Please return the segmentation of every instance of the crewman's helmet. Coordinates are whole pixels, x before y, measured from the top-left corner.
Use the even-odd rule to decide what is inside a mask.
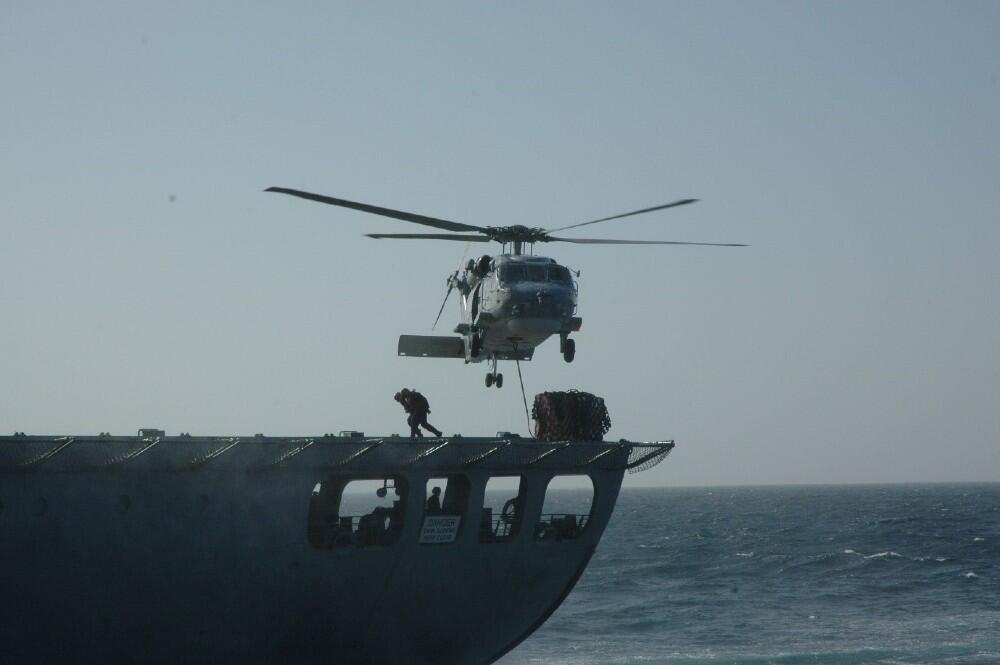
[[[401,392],[397,392],[394,396],[394,400],[398,402],[399,401],[402,399],[402,395]]]

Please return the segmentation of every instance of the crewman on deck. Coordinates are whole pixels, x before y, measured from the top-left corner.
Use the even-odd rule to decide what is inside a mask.
[[[421,438],[420,426],[438,437],[442,437],[442,432],[428,423],[427,416],[430,412],[429,404],[426,398],[417,391],[404,388],[394,395],[394,399],[401,404],[408,415],[407,422],[411,429],[410,438]]]

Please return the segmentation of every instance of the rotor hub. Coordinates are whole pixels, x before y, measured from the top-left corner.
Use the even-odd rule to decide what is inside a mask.
[[[503,243],[524,243],[543,242],[547,240],[548,234],[544,229],[536,227],[529,227],[522,225],[510,225],[512,226],[492,227],[487,227],[487,234],[492,240]]]

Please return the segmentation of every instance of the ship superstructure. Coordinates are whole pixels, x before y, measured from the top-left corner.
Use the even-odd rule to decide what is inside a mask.
[[[139,436],[0,436],[0,647],[7,662],[180,663],[319,663],[477,665],[494,662],[540,626],[565,598],[583,572],[608,523],[626,470],[636,472],[661,462],[673,448],[673,441],[637,442],[535,441],[508,435],[413,440],[394,436],[375,439],[356,432],[306,437],[230,437],[166,436],[160,430],[140,430]],[[551,484],[564,476],[593,489],[588,508],[547,512]],[[373,488],[382,505],[356,512],[351,487]],[[504,488],[496,502],[495,480]]]

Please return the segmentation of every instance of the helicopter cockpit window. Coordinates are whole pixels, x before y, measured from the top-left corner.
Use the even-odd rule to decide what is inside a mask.
[[[569,270],[563,266],[555,265],[547,266],[548,278],[549,281],[557,282],[571,285],[572,281]]]
[[[502,283],[525,282],[543,282],[547,281],[568,284],[573,283],[568,269],[563,266],[555,265],[507,265],[501,266],[499,277]]]
[[[527,280],[533,282],[542,282],[546,281],[546,267],[539,265],[531,265],[527,266]]]
[[[525,266],[521,265],[504,265],[500,270],[499,275],[501,282],[508,283],[524,281],[526,278],[526,273]]]

